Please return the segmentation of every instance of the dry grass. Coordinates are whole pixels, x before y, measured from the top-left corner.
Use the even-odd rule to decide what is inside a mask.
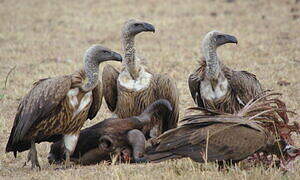
[[[22,168],[27,153],[21,153],[16,160],[12,154],[5,154],[4,149],[12,126],[14,115],[21,97],[32,87],[32,83],[40,78],[71,73],[82,66],[82,54],[91,44],[98,43],[120,52],[120,30],[124,21],[130,18],[136,18],[150,22],[156,26],[156,34],[144,33],[137,38],[138,53],[147,60],[148,67],[153,68],[158,73],[167,73],[176,80],[180,93],[181,118],[187,107],[193,105],[187,86],[187,77],[197,66],[197,61],[201,55],[199,50],[200,42],[206,32],[216,29],[235,35],[239,41],[238,45],[227,45],[219,50],[220,58],[229,66],[235,69],[242,69],[255,73],[265,88],[276,90],[284,94],[283,99],[290,109],[300,113],[300,26],[300,3],[296,4],[294,0],[275,0],[271,1],[257,0],[245,1],[239,0],[229,3],[224,0],[186,0],[160,1],[156,0],[142,1],[98,1],[94,0],[86,1],[46,1],[32,0],[28,1],[6,0],[0,0],[0,143],[0,175],[6,178],[43,179],[70,179],[74,178],[105,179],[187,179],[275,179],[279,178],[294,179],[300,178],[300,164],[296,164],[296,172],[283,175],[278,169],[272,169],[266,170],[260,167],[254,168],[247,171],[232,167],[228,172],[219,172],[213,164],[203,165],[194,163],[188,159],[166,162],[158,164],[136,165],[123,164],[110,166],[103,164],[85,167],[77,166],[71,169],[62,171],[55,171],[53,166],[48,165],[46,159],[50,144],[44,143],[37,146],[43,171],[39,172],[31,171],[29,167]],[[86,127],[111,115],[104,103],[95,121],[86,122]],[[6,89],[4,84],[6,75],[15,65],[16,67],[9,76]],[[277,81],[287,81],[291,84],[287,86],[278,86]],[[291,118],[299,120],[299,115]]]

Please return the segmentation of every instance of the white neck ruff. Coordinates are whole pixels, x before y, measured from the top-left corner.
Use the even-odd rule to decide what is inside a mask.
[[[127,89],[137,91],[142,90],[148,88],[152,79],[153,75],[145,71],[145,68],[142,66],[140,66],[140,69],[138,78],[136,80],[132,79],[131,75],[130,74],[126,68],[122,71],[118,77],[118,81],[121,86],[126,88]]]

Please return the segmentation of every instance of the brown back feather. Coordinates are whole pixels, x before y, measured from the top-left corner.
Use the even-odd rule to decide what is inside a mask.
[[[16,151],[17,145],[19,143],[23,140],[23,137],[27,134],[29,129],[33,126],[46,119],[50,115],[56,115],[52,113],[53,111],[57,112],[57,108],[61,107],[59,105],[66,95],[71,86],[71,76],[61,76],[63,77],[43,79],[34,84],[34,86],[26,96],[22,100],[19,105],[18,111],[16,115],[9,139],[6,148],[6,152],[12,151]]]

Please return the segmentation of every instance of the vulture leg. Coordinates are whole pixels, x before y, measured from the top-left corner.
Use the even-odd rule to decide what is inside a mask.
[[[34,141],[31,141],[31,149],[29,151],[27,158],[27,162],[31,161],[32,166],[30,167],[33,169],[35,169],[37,166],[40,171],[41,168],[38,161],[37,152],[36,148],[35,143]],[[26,165],[26,161],[25,164],[23,165]]]
[[[145,148],[145,144],[146,140],[144,134],[140,131],[136,129],[132,129],[134,130],[130,130],[127,134],[127,138],[129,142],[129,143],[132,147],[133,151],[133,156],[135,163],[142,163],[147,162],[146,158],[144,156]]]
[[[74,151],[78,140],[79,134],[78,132],[77,134],[67,135],[65,135],[63,139],[64,139],[64,145],[66,158],[65,165],[68,166],[70,165],[70,157],[71,155]]]

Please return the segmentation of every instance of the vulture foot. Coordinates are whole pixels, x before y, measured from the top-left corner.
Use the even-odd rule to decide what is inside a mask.
[[[144,135],[141,131],[137,129],[132,129],[134,130],[130,130],[127,134],[127,137],[130,145],[132,146],[133,152],[133,158],[135,163],[146,163],[147,161],[147,160],[144,156],[145,148],[145,144],[146,140]]]
[[[41,170],[41,168],[38,161],[37,152],[36,147],[34,142],[31,142],[31,149],[30,149],[27,157],[27,161],[23,164],[25,165],[23,167],[27,165],[28,164],[26,163],[30,161],[32,166],[31,167],[32,170],[38,168],[38,170]]]
[[[73,167],[73,165],[75,164],[71,163],[70,157],[71,155],[70,151],[66,150],[65,154],[66,158],[65,162],[64,163],[64,167],[61,169],[68,169],[72,167]]]
[[[75,165],[71,164],[66,165],[68,164],[63,165],[65,166],[58,167],[53,170],[59,171],[57,170],[67,170],[75,167],[73,166]],[[77,168],[75,168],[75,169],[76,169]]]
[[[144,157],[140,157],[142,158],[134,158],[135,163],[146,163],[151,162],[149,160]]]
[[[48,160],[48,162],[50,165],[55,164],[61,164],[62,163],[61,159],[60,159],[56,157],[54,157],[56,156],[50,153],[47,158]]]

